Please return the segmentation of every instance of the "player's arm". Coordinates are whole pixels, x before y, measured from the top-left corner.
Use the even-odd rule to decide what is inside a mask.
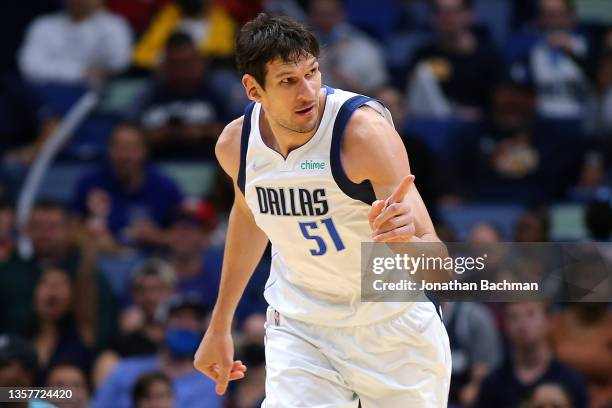
[[[239,361],[233,361],[234,350],[231,335],[231,326],[236,308],[248,282],[262,256],[269,239],[258,227],[241,191],[236,184],[240,159],[240,135],[242,127],[242,119],[237,119],[226,127],[219,138],[215,150],[219,163],[227,174],[234,180],[235,196],[229,219],[219,293],[207,331],[195,355],[194,366],[217,383],[216,392],[222,394],[226,391],[228,381],[243,378],[246,367]]]
[[[342,151],[342,163],[349,180],[358,183],[368,179],[371,183],[377,199],[369,215],[370,222],[373,232],[372,238],[376,242],[440,242],[422,198],[413,182],[414,178],[411,174],[407,152],[399,135],[383,116],[370,107],[365,106],[354,112],[346,129]]]

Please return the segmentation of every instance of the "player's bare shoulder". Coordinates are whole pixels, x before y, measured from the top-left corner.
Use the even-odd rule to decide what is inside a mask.
[[[364,105],[353,113],[345,131],[342,147],[342,163],[348,177],[354,182],[359,183],[366,179],[370,179],[373,173],[377,173],[377,168],[384,166],[390,160],[407,160],[405,148],[401,139],[393,127],[382,114],[373,108]]]
[[[218,139],[215,148],[215,154],[221,166],[227,174],[235,180],[238,174],[240,162],[240,148],[242,127],[244,119],[244,115],[227,124]]]

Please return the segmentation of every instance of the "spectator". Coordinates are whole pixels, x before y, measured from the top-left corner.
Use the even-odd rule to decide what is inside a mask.
[[[66,271],[50,268],[43,272],[35,288],[34,295],[34,309],[36,317],[34,328],[29,337],[32,338],[37,352],[41,373],[45,375],[47,369],[57,362],[66,359],[78,361],[85,370],[89,369],[93,360],[96,340],[95,321],[86,320],[82,317],[93,315],[91,309],[95,304],[82,296]]]
[[[222,406],[222,397],[215,394],[213,381],[197,372],[193,366],[193,356],[199,344],[204,328],[204,309],[201,303],[195,298],[180,296],[170,300],[160,316],[165,322],[165,339],[163,348],[156,354],[151,356],[126,358],[119,363],[111,374],[97,391],[92,408],[113,406],[119,408],[133,407],[131,399],[131,391],[138,377],[144,373],[154,371],[161,371],[171,379],[175,393],[175,402],[177,407],[213,408]]]
[[[452,172],[458,179],[449,187],[466,198],[487,201],[520,202],[530,205],[536,205],[565,195],[578,169],[581,148],[580,144],[575,142],[575,135],[559,129],[551,129],[547,124],[537,120],[535,106],[535,92],[525,64],[515,63],[501,74],[493,91],[490,117],[482,125],[461,127],[452,138],[455,166]]]
[[[165,229],[168,225],[172,211],[181,206],[182,194],[175,182],[163,174],[154,166],[147,163],[147,147],[142,129],[134,124],[120,123],[113,129],[109,149],[109,163],[92,173],[81,178],[77,185],[73,200],[73,208],[84,220],[91,232],[95,232],[98,236],[116,240],[119,244],[153,246],[163,246],[168,242]]]
[[[18,336],[0,335],[0,387],[9,387],[13,389],[18,388],[31,387],[35,385],[35,378],[38,367],[36,352],[30,343],[24,339]],[[29,402],[20,402],[12,403],[10,407],[21,408],[54,408],[53,405],[43,402],[33,400]]]
[[[433,21],[436,37],[435,41],[419,49],[415,52],[411,66],[411,78],[408,89],[409,110],[416,116],[432,116],[444,118],[453,117],[464,120],[473,120],[482,118],[490,98],[490,91],[493,87],[496,73],[499,65],[498,56],[492,48],[477,37],[472,28],[473,14],[471,0],[435,0]]]
[[[132,297],[133,305],[122,312],[119,320],[120,336],[112,348],[122,357],[141,355],[149,355],[157,352],[163,340],[163,327],[156,317],[156,313],[162,305],[166,303],[175,291],[176,277],[174,269],[167,263],[159,259],[153,258],[143,263],[135,272],[132,281]]]
[[[321,44],[325,51],[319,60],[321,72],[325,72],[324,81],[330,86],[361,93],[369,93],[383,85],[388,79],[382,50],[380,46],[356,28],[348,24],[345,20],[343,7],[341,0],[314,0],[309,3],[308,14],[309,20]]]
[[[171,380],[166,375],[161,372],[154,372],[152,373],[144,374],[138,378],[133,388],[133,406],[136,408],[174,408],[174,398]]]
[[[215,95],[211,86],[211,78],[207,72],[205,59],[198,51],[190,36],[181,32],[170,35],[160,67],[159,78],[154,82],[143,97],[136,114],[146,133],[153,157],[157,159],[176,158],[176,157],[213,158],[215,143],[224,126],[230,119],[225,113],[223,103]]]
[[[170,248],[167,257],[176,272],[177,282],[177,291],[186,295],[195,294],[200,297],[206,312],[211,312],[215,304],[220,283],[223,255],[223,247],[211,244],[211,235],[215,223],[214,214],[208,205],[202,204],[199,208],[185,209],[176,213],[170,232]],[[246,289],[236,312],[236,320],[240,322],[253,314],[264,313],[267,306],[262,294],[268,274],[268,262],[267,257],[258,266]]]
[[[589,86],[589,81],[587,76],[589,59],[591,50],[588,37],[578,29],[573,0],[538,0],[537,5],[537,30],[529,36],[520,35],[512,40],[508,48],[514,54],[510,58],[526,58],[529,62],[530,74],[534,79],[537,89],[537,110],[539,115],[552,119],[575,119],[579,120],[584,118]]]
[[[486,377],[481,384],[479,395],[475,407],[480,408],[504,408],[519,407],[521,403],[526,403],[534,389],[541,384],[552,382],[562,384],[572,396],[573,408],[586,408],[588,404],[585,384],[581,376],[571,368],[558,361],[554,355],[549,342],[550,322],[546,305],[541,303],[533,302],[523,302],[521,303],[507,303],[505,313],[506,332],[510,343],[511,351],[509,358],[504,364]]]
[[[551,324],[551,331],[554,347],[559,360],[575,368],[583,374],[587,382],[591,404],[592,408],[605,408],[612,400],[612,350],[610,346],[612,342],[612,312],[609,308],[609,303],[576,303],[556,314],[553,318]]]
[[[68,401],[63,401],[59,400],[54,402],[57,408],[87,408],[90,397],[90,388],[88,383],[87,374],[79,364],[66,359],[57,363],[50,367],[48,371],[46,382],[46,387],[55,387],[63,389],[70,389],[72,392],[72,398]]]
[[[82,82],[88,80],[96,81],[123,70],[128,66],[131,47],[131,33],[124,20],[103,10],[101,0],[67,0],[65,12],[38,17],[30,26],[19,54],[19,63],[22,74],[28,80],[38,82],[48,81],[69,82]]]
[[[547,408],[551,407],[560,408],[570,408],[574,407],[571,397],[562,385],[554,383],[546,383],[540,385],[534,389],[532,396],[526,408]]]
[[[448,402],[467,407],[472,406],[478,394],[481,381],[501,361],[502,353],[501,344],[493,317],[487,308],[480,304],[472,302],[450,302],[443,305],[444,321],[449,337],[451,349],[452,364],[451,388]]]
[[[229,57],[233,52],[235,29],[235,23],[224,9],[215,4],[212,0],[177,0],[176,4],[172,2],[165,6],[153,19],[150,26],[136,45],[133,54],[133,63],[141,68],[153,69],[161,60],[164,46],[167,40],[174,31],[181,31],[191,36],[199,51],[204,55],[212,57]]]
[[[171,239],[170,250],[167,257],[176,272],[177,280],[177,290],[183,294],[196,293],[200,296],[207,311],[211,311],[216,301],[220,281],[222,258],[223,254],[221,248],[208,248],[208,235],[212,231],[213,223],[210,215],[199,214],[194,211],[183,210],[176,214],[170,231]]]
[[[33,306],[34,289],[41,273],[41,268],[55,267],[67,271],[76,282],[89,293],[90,299],[96,300],[96,331],[99,344],[103,344],[109,340],[115,329],[116,320],[115,309],[115,300],[106,281],[92,264],[92,257],[95,257],[96,240],[83,240],[80,248],[72,238],[65,210],[61,204],[50,200],[41,200],[35,204],[26,227],[26,234],[32,245],[33,257],[27,257],[14,250],[7,261],[0,265],[0,305],[3,311],[0,315],[0,327],[2,331],[23,334],[30,329],[35,322]],[[87,319],[94,319],[93,315]]]

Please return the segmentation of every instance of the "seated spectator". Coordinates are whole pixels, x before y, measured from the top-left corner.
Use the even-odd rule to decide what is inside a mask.
[[[30,342],[18,336],[6,335],[0,335],[0,387],[20,388],[36,386],[35,379],[38,368],[36,352]],[[9,406],[17,408],[54,408],[54,405],[36,400],[13,403]]]
[[[557,360],[550,345],[549,338],[550,330],[550,322],[546,304],[536,302],[506,303],[505,317],[506,332],[510,343],[511,352],[509,358],[502,366],[495,370],[482,381],[475,408],[515,408],[527,402],[534,389],[542,384],[552,382],[559,383],[568,390],[573,402],[573,408],[588,408],[588,401],[586,387],[583,378],[573,369]]]
[[[143,68],[152,69],[156,67],[161,60],[164,46],[172,33],[176,31],[184,32],[190,36],[200,52],[204,55],[212,57],[229,57],[233,52],[236,27],[234,22],[226,11],[211,0],[177,0],[166,5],[153,19],[148,29],[142,36],[135,46],[132,58],[135,65]]]
[[[104,11],[101,0],[70,0],[65,2],[67,8],[63,12],[39,17],[29,27],[19,55],[19,63],[22,74],[26,79],[36,82],[52,81],[63,82],[81,82],[89,80],[97,81],[123,70],[128,66],[131,49],[131,34],[129,28],[123,19]]]
[[[591,49],[588,36],[579,30],[574,7],[573,0],[537,0],[537,30],[528,35],[520,34],[512,40],[508,48],[513,55],[508,57],[512,59],[527,59],[529,68],[537,88],[537,110],[539,115],[548,118],[561,120],[574,119],[579,120],[584,119],[590,84],[587,75]]]
[[[319,60],[321,71],[325,73],[324,82],[330,86],[361,93],[368,93],[385,84],[388,79],[382,50],[380,46],[361,31],[346,22],[341,0],[314,0],[309,3],[308,14],[309,20],[324,50]]]
[[[95,305],[81,293],[67,272],[56,268],[50,268],[43,272],[35,288],[34,295],[34,309],[36,320],[32,331],[28,337],[33,339],[33,343],[36,349],[41,373],[44,377],[48,369],[56,363],[66,359],[78,361],[82,368],[88,371],[93,361],[96,342],[95,321],[85,319],[93,314],[91,310]]]
[[[135,272],[132,279],[132,298],[133,304],[122,312],[119,321],[120,335],[111,348],[122,357],[141,355],[150,355],[157,352],[163,340],[163,328],[156,317],[156,313],[162,305],[166,303],[175,291],[176,277],[174,270],[170,265],[159,259],[150,259],[140,266]]]
[[[493,317],[486,307],[480,304],[471,302],[451,302],[443,304],[444,321],[449,337],[453,363],[452,367],[451,388],[448,402],[465,406],[472,406],[477,396],[482,379],[501,362],[502,356],[501,344]]]
[[[552,407],[557,408],[570,408],[574,407],[570,394],[564,388],[562,385],[555,383],[546,383],[540,385],[534,389],[532,396],[526,408],[548,408]]]
[[[121,360],[111,374],[97,391],[91,408],[114,406],[118,408],[130,408],[134,406],[132,402],[132,389],[138,377],[145,373],[155,371],[161,371],[171,379],[175,395],[175,403],[177,407],[210,408],[221,408],[224,399],[216,394],[214,382],[193,368],[193,356],[200,342],[204,329],[204,310],[202,305],[197,299],[180,296],[170,300],[160,315],[164,322],[165,332],[165,338],[164,345],[160,351],[154,355],[143,357],[132,357]]]
[[[204,203],[196,208],[187,208],[176,213],[170,232],[170,243],[167,258],[176,273],[177,283],[177,291],[184,294],[198,294],[207,312],[211,312],[216,301],[220,283],[223,255],[223,247],[210,244],[215,224],[215,216],[210,207]],[[259,264],[248,285],[238,307],[236,314],[236,320],[241,321],[252,314],[265,312],[267,305],[262,295],[269,269],[267,259]]]
[[[453,117],[463,120],[474,120],[482,118],[488,104],[493,83],[499,65],[498,56],[494,49],[477,37],[472,28],[474,18],[470,0],[435,0],[433,21],[436,37],[435,41],[417,50],[414,55],[410,71],[411,78],[408,87],[409,111],[415,116],[424,116],[444,118]]]
[[[518,202],[534,205],[564,196],[577,170],[581,148],[579,143],[575,143],[576,136],[557,129],[553,130],[536,118],[534,90],[524,65],[518,63],[512,65],[500,78],[493,91],[491,113],[489,119],[482,125],[461,127],[453,137],[454,168],[451,174],[458,179],[450,187],[467,199],[487,201]]]
[[[592,408],[603,408],[612,402],[612,350],[610,346],[612,342],[612,312],[609,308],[609,303],[576,303],[554,315],[551,324],[551,332],[554,347],[559,360],[575,368],[583,374],[587,383]]]
[[[171,241],[167,258],[175,270],[177,279],[177,290],[183,294],[196,293],[201,297],[207,311],[211,311],[216,301],[220,281],[222,258],[222,248],[208,248],[208,236],[213,227],[213,223],[209,216],[192,211],[184,210],[176,214],[170,231]]]
[[[190,36],[183,33],[176,33],[169,36],[159,71],[159,76],[143,96],[134,114],[145,130],[152,157],[156,159],[181,158],[214,159],[214,148],[216,141],[224,126],[231,119],[226,115],[223,102],[215,96],[211,84],[211,78],[207,72],[207,63],[204,58],[198,51]]]
[[[90,397],[90,388],[87,374],[79,364],[68,360],[57,362],[49,368],[45,386],[72,390],[72,398],[68,401],[54,401],[56,408],[87,408]]]
[[[141,375],[134,385],[132,393],[133,397],[133,406],[136,408],[174,408],[174,397],[171,380],[166,375],[161,372],[153,372]]]
[[[47,200],[41,200],[34,205],[25,232],[32,246],[32,257],[20,253],[15,249],[4,263],[0,263],[0,306],[4,312],[0,316],[0,327],[2,331],[24,334],[35,322],[33,303],[34,289],[41,273],[41,268],[57,267],[68,272],[75,281],[84,285],[82,289],[90,291],[92,299],[96,300],[96,331],[98,344],[102,345],[109,341],[115,329],[116,321],[115,299],[107,282],[92,264],[95,260],[97,241],[88,239],[78,243],[73,240],[66,211],[60,203]]]
[[[134,124],[121,123],[114,128],[110,141],[108,163],[92,173],[82,177],[77,186],[73,199],[73,208],[84,221],[90,233],[97,235],[98,239],[107,239],[124,245],[161,246],[166,245],[167,239],[164,229],[168,226],[172,212],[180,206],[183,198],[179,188],[174,181],[163,174],[154,166],[147,162],[147,146],[142,129]],[[113,247],[112,241],[108,246]]]

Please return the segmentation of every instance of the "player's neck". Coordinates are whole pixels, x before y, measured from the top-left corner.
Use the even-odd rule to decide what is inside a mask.
[[[291,151],[307,143],[315,134],[319,127],[325,109],[326,101],[326,92],[323,87],[319,95],[319,106],[317,123],[312,131],[303,133],[294,131],[282,126],[274,121],[268,119],[264,109],[261,110],[260,125],[260,132],[263,140],[266,145],[280,153],[285,159]]]

